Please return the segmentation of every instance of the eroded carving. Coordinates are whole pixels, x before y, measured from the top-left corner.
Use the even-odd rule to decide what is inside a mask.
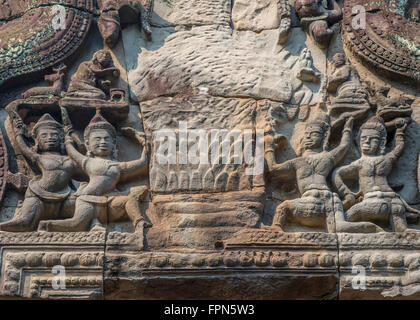
[[[142,1],[138,0],[129,2],[126,0],[114,1],[116,0],[100,0],[99,5],[100,15],[98,21],[98,28],[106,44],[111,48],[115,46],[120,36],[121,28],[121,20],[119,11],[129,10],[132,15],[137,15],[138,17],[140,27],[145,33],[149,42],[152,38],[152,32],[150,24],[151,16],[153,10],[154,0],[146,0],[143,6]]]
[[[73,192],[70,186],[70,181],[77,168],[76,163],[68,156],[64,154],[64,133],[63,126],[55,120],[48,114],[46,114],[38,120],[32,131],[32,136],[35,142],[34,149],[30,148],[24,138],[25,126],[22,121],[16,120],[14,127],[16,137],[16,141],[21,151],[27,159],[39,168],[41,172],[40,176],[36,177],[30,181],[22,207],[18,208],[12,220],[0,224],[0,230],[12,232],[24,232],[36,230],[40,221],[46,219],[72,217],[74,210],[74,198],[71,197]]]
[[[388,184],[387,177],[390,173],[395,162],[402,154],[404,147],[404,133],[408,124],[407,120],[400,119],[398,128],[396,131],[396,142],[394,150],[385,154],[385,148],[387,136],[387,132],[384,124],[380,119],[373,117],[366,122],[361,128],[360,145],[361,145],[362,157],[354,162],[337,170],[334,180],[336,186],[340,194],[344,198],[343,207],[347,209],[346,216],[347,221],[354,222],[362,221],[373,222],[397,232],[409,231],[406,214],[409,213],[419,215],[420,212],[410,207]],[[344,179],[357,176],[358,173],[359,179],[360,192],[357,194],[351,191],[348,186],[344,183]],[[356,200],[359,196],[363,196],[363,200],[358,204]],[[383,231],[381,227],[377,227],[377,231]]]
[[[295,77],[303,81],[314,82],[316,82],[315,83],[320,81],[321,74],[318,72],[314,70],[313,62],[311,53],[309,49],[305,47],[302,51],[298,61],[299,66]]]
[[[123,128],[122,133],[137,140],[143,148],[141,158],[130,162],[121,162],[117,161],[116,129],[98,113],[91,121],[84,131],[84,138],[87,151],[86,155],[81,154],[75,147],[74,142],[70,135],[66,135],[66,150],[72,160],[80,166],[89,178],[89,183],[82,183],[75,195],[75,206],[74,215],[64,220],[57,220],[43,221],[40,225],[41,230],[61,232],[88,231],[90,227],[94,230],[103,228],[103,225],[112,222],[127,219],[131,220],[136,231],[140,236],[140,247],[143,248],[143,230],[151,225],[144,219],[138,203],[146,197],[148,190],[147,186],[132,188],[128,195],[122,195],[120,191],[116,190],[117,183],[131,175],[140,174],[147,166],[145,140],[142,135],[131,128]]]
[[[33,298],[221,298],[323,298],[420,297],[420,237],[418,185],[413,177],[418,167],[419,134],[417,93],[399,80],[417,80],[418,42],[405,20],[418,21],[412,1],[322,0],[157,0],[151,39],[153,0],[6,0],[0,1],[0,82],[24,75],[35,84],[31,90],[18,86],[0,94],[0,102],[8,107],[0,111],[5,137],[0,139],[0,199],[5,193],[0,212],[0,296]],[[367,10],[367,30],[349,30],[349,4],[363,4]],[[52,285],[52,266],[61,265],[66,268],[66,290],[55,290]],[[52,30],[55,25],[53,9],[57,4],[65,9],[68,30]],[[367,291],[353,289],[354,267],[364,267]],[[98,32],[94,29],[85,53],[80,45],[93,20],[98,20]],[[390,69],[398,83],[391,83],[370,73]],[[342,13],[337,3],[346,5],[342,35],[336,33]],[[40,87],[32,73],[37,71],[52,85]],[[248,169],[257,168],[256,158],[259,151],[266,163],[250,175]],[[201,160],[203,154],[210,159],[216,149],[218,163]],[[362,57],[363,66],[341,52]],[[219,141],[210,140],[213,129],[222,134]],[[63,60],[76,73],[66,75]],[[157,137],[164,131],[170,133],[165,141]],[[209,143],[199,148],[198,136]],[[140,28],[122,26],[139,22]],[[76,62],[68,59],[77,50]],[[361,127],[361,143],[355,133]],[[234,134],[224,138],[223,130]],[[46,76],[47,66],[54,69]],[[260,146],[264,136],[265,151]]]
[[[294,6],[303,27],[321,48],[326,48],[329,44],[334,31],[329,27],[341,20],[342,16],[341,9],[335,0],[330,0],[326,1],[326,6],[324,6],[324,1],[320,0],[295,0]]]
[[[91,60],[87,62],[83,62],[78,68],[77,72],[73,75],[67,92],[65,96],[75,98],[82,98],[106,100],[108,94],[111,87],[111,80],[119,79],[120,71],[114,67],[111,55],[107,50],[101,50],[96,52]]]
[[[347,118],[351,116],[357,121],[359,121],[366,117],[370,109],[367,90],[362,85],[360,78],[356,69],[347,62],[345,55],[341,53],[338,53],[334,55],[332,62],[332,70],[331,74],[328,78],[327,89],[329,93],[337,95],[331,98],[331,104],[329,113],[332,120],[332,128],[335,129],[344,123]]]
[[[330,131],[328,120],[325,116],[320,116],[307,124],[302,141],[303,152],[301,156],[281,164],[276,164],[272,147],[266,155],[270,178],[281,181],[287,181],[295,175],[297,184],[301,197],[294,200],[284,200],[277,208],[273,222],[274,226],[284,229],[290,222],[307,227],[325,229],[331,233],[345,230],[348,225],[344,220],[344,213],[339,197],[329,189],[326,178],[345,156],[350,146],[353,122],[352,117],[347,121],[344,128],[342,140],[339,146],[331,151],[327,151]],[[364,224],[360,226],[366,231],[372,230],[373,225]]]
[[[28,79],[37,78],[40,72],[50,67],[57,66],[75,55],[82,48],[92,23],[98,15],[98,27],[105,43],[110,47],[114,47],[119,39],[120,31],[120,11],[125,12],[126,20],[122,21],[128,23],[139,23],[140,28],[145,32],[147,39],[151,41],[151,31],[150,22],[154,4],[154,0],[137,0],[133,1],[121,0],[102,0],[97,2],[90,0],[64,0],[59,2],[50,0],[36,0],[25,1],[5,0],[0,5],[0,37],[1,41],[0,52],[0,86],[4,83],[18,83],[17,79],[27,81]]]
[[[53,68],[54,73],[49,75],[45,75],[45,81],[51,84],[51,86],[45,87],[38,87],[32,88],[26,91],[22,95],[24,99],[36,96],[60,96],[62,91],[64,90],[64,82],[65,72],[67,68],[65,65],[61,65],[57,68]]]
[[[278,0],[279,14],[280,19],[279,34],[279,38],[278,40],[279,44],[285,44],[288,40],[290,36],[292,22],[291,21],[291,6],[288,0],[280,0],[279,2]]]

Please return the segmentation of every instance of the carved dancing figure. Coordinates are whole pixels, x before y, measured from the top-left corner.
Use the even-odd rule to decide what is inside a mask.
[[[40,229],[48,231],[66,232],[75,231],[88,231],[92,224],[96,224],[93,229],[102,229],[104,224],[128,219],[132,222],[137,234],[141,235],[142,242],[144,229],[151,226],[144,218],[140,210],[140,201],[144,199],[148,192],[148,187],[139,187],[131,188],[129,195],[122,195],[116,188],[117,184],[131,175],[141,174],[147,167],[146,144],[144,135],[131,128],[123,128],[121,132],[128,137],[134,138],[142,145],[143,149],[140,159],[128,162],[117,162],[116,129],[97,112],[86,128],[84,134],[85,144],[88,151],[86,156],[77,151],[73,144],[73,140],[70,136],[66,136],[66,149],[71,158],[80,165],[89,178],[89,182],[81,185],[75,194],[77,198],[75,212],[72,218],[59,221],[43,221]]]
[[[77,173],[78,166],[69,156],[64,154],[64,135],[63,126],[52,118],[48,113],[41,117],[33,128],[32,135],[35,142],[35,151],[30,148],[26,143],[24,137],[25,126],[21,120],[14,124],[14,128],[16,136],[16,141],[23,155],[40,169],[41,175],[36,177],[30,181],[25,196],[22,207],[17,209],[16,213],[12,220],[0,224],[0,230],[12,232],[24,232],[33,231],[37,229],[40,220],[51,219],[68,218],[73,215],[75,202],[72,196],[72,190],[69,185],[71,181],[72,176]]]
[[[388,184],[387,177],[391,172],[394,164],[401,155],[404,148],[404,133],[408,124],[408,120],[400,119],[399,127],[396,131],[396,139],[395,148],[387,154],[385,154],[385,149],[387,134],[386,128],[381,119],[372,116],[361,128],[360,146],[361,144],[362,157],[350,164],[337,169],[333,176],[334,182],[340,194],[344,200],[343,204],[345,209],[351,207],[346,213],[346,220],[352,222],[366,221],[385,226],[390,225],[391,229],[396,232],[402,232],[411,230],[407,227],[406,213],[410,213],[418,215],[420,212],[410,207]],[[363,201],[356,204],[356,196],[345,183],[343,179],[355,177],[359,175],[359,182],[360,192],[363,196]],[[378,231],[384,230],[378,226]]]
[[[283,201],[277,208],[272,225],[283,229],[290,222],[313,228],[326,228],[331,233],[353,230],[354,226],[344,220],[344,212],[339,197],[329,189],[326,179],[335,166],[341,161],[349,149],[351,141],[353,122],[352,118],[348,119],[344,127],[342,139],[340,145],[331,151],[327,151],[329,132],[330,134],[328,119],[317,118],[307,124],[302,142],[304,150],[303,155],[280,164],[276,164],[273,155],[266,157],[270,176],[279,181],[290,180],[295,174],[301,198]],[[369,223],[361,223],[357,225],[366,232],[376,231],[376,225]]]

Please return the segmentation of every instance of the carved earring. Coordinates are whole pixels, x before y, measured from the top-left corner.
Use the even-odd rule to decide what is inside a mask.
[[[86,154],[87,157],[92,157],[92,154],[90,150],[89,149],[89,145],[88,141],[85,141],[86,151],[87,149]]]
[[[327,151],[329,147],[329,141],[331,132],[328,129],[327,131],[324,135],[323,147],[323,151]]]
[[[60,137],[60,148],[61,154],[64,154],[62,155],[66,154],[65,141],[65,137],[61,132]]]
[[[117,160],[118,162],[118,150],[115,142],[113,149],[113,156],[114,160]]]
[[[35,138],[35,143],[33,147],[33,150],[36,152],[34,153],[39,153],[40,149],[39,151],[39,146],[37,141]]]
[[[383,155],[384,155],[386,150],[385,151],[386,147],[386,141],[383,139],[381,142],[380,150],[380,154]]]

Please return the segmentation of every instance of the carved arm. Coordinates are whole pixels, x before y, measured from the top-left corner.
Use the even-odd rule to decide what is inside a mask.
[[[91,68],[92,72],[98,77],[102,78],[107,76],[111,76],[115,78],[118,78],[120,75],[120,70],[114,67],[103,69],[92,67]]]
[[[338,192],[342,199],[344,199],[343,206],[344,210],[345,210],[352,206],[356,201],[356,196],[347,186],[344,182],[343,179],[352,177],[357,176],[360,169],[359,164],[359,160],[346,166],[341,167],[335,170],[332,175],[332,179],[334,184],[338,191]]]
[[[121,173],[124,175],[137,175],[142,173],[144,169],[147,169],[147,154],[146,141],[143,133],[138,132],[131,128],[126,127],[121,129],[123,134],[128,137],[135,138],[143,148],[142,153],[139,159],[127,162],[120,163]]]
[[[85,163],[88,159],[88,157],[82,154],[75,148],[73,144],[74,144],[73,138],[69,135],[67,135],[66,138],[65,145],[67,153],[77,164],[83,168]]]
[[[36,163],[39,159],[40,155],[32,150],[32,149],[28,147],[23,137],[23,133],[21,132],[16,132],[16,141],[23,155],[27,158],[34,163]]]
[[[353,121],[354,121],[353,117],[350,117],[347,121],[344,127],[343,131],[343,135],[339,146],[330,152],[333,161],[335,166],[341,161],[348,151],[350,147],[351,140],[352,134]]]
[[[276,181],[277,180],[281,179],[290,180],[291,176],[295,174],[295,163],[296,159],[292,159],[280,164],[275,164],[269,172],[269,175],[273,177]]]
[[[405,136],[405,130],[407,126],[407,122],[402,126],[404,127],[397,128],[396,133],[396,138],[395,148],[390,152],[388,156],[393,162],[397,160],[401,155],[403,151],[405,144],[405,140],[404,142]]]

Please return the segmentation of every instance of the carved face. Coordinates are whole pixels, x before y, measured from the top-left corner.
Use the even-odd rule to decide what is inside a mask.
[[[50,128],[46,127],[47,128],[40,128],[38,131],[37,138],[36,136],[38,147],[41,152],[56,151],[60,150],[60,131],[54,128]]]
[[[377,130],[373,129],[363,129],[361,134],[360,141],[361,149],[364,155],[375,155],[379,153],[381,144],[381,136],[380,134]]]
[[[111,64],[112,58],[108,51],[100,51],[102,52],[98,52],[96,57],[99,64],[104,68],[108,67]]]
[[[324,137],[324,133],[321,127],[311,125],[311,126],[306,127],[303,141],[303,145],[304,149],[314,149],[321,148],[323,143]]]
[[[320,0],[297,0],[295,3],[295,7],[298,14],[300,18],[307,17],[314,17],[318,16],[322,13],[321,9],[322,3]]]
[[[111,134],[107,130],[103,129],[95,129],[92,130],[86,143],[89,151],[91,152],[93,156],[103,157],[107,157],[112,155],[115,145],[114,140]]]

